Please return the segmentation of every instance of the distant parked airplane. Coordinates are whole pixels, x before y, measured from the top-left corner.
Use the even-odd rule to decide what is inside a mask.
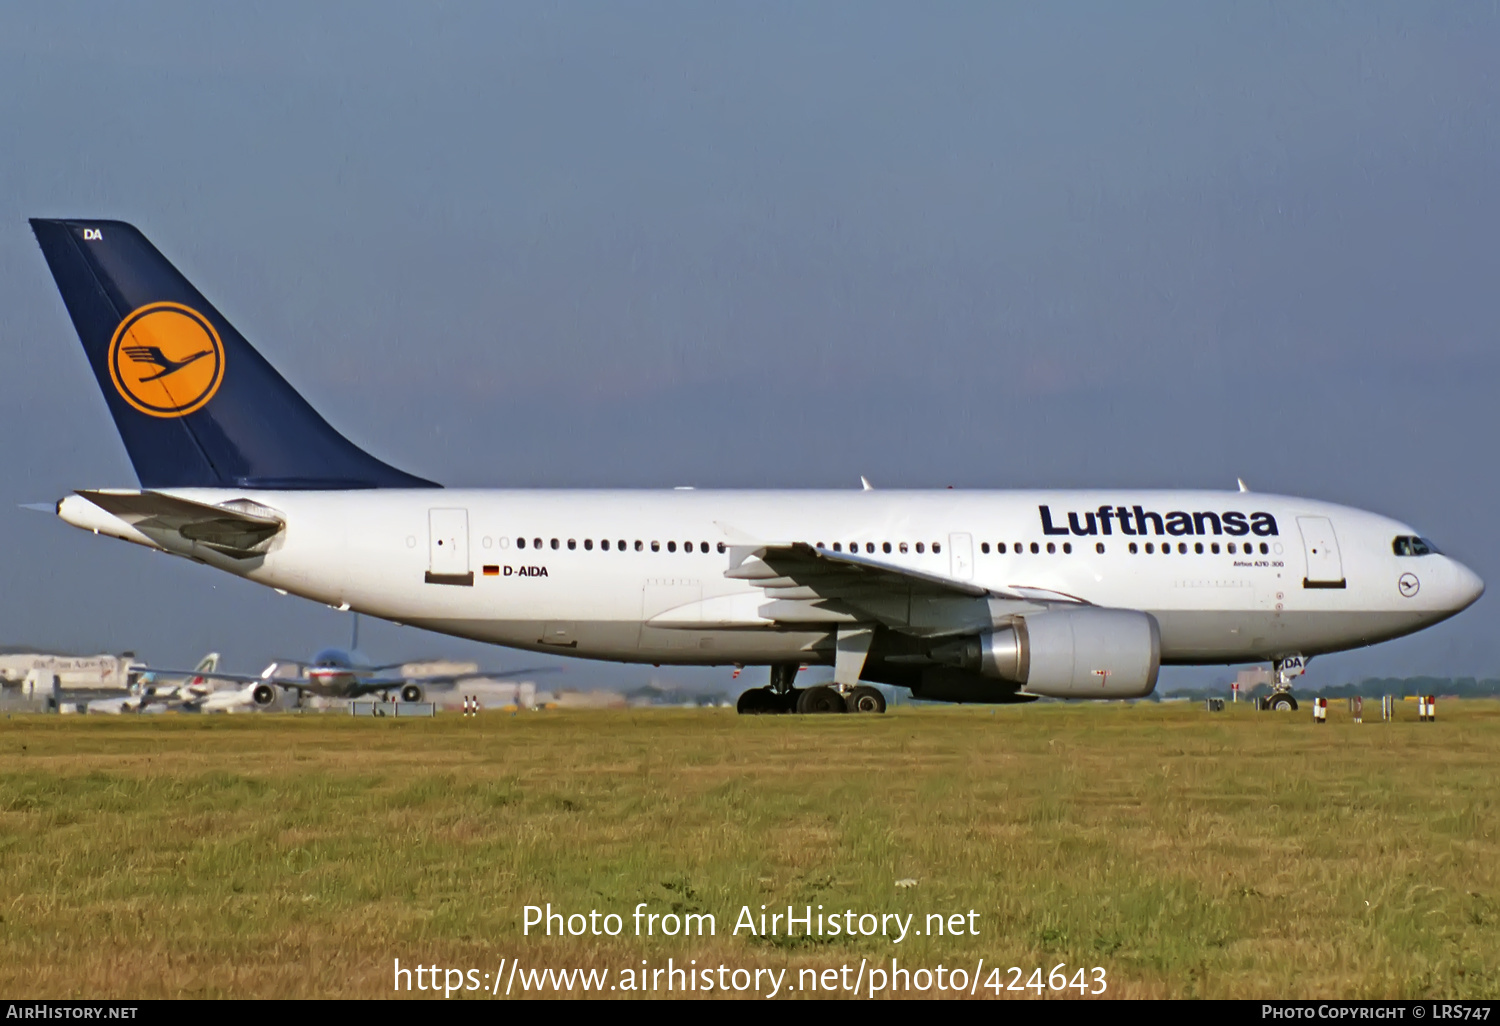
[[[212,652],[204,656],[192,671],[172,671],[144,668],[133,671],[134,681],[129,695],[117,698],[98,699],[87,703],[86,711],[91,714],[109,714],[146,711],[154,706],[162,710],[176,706],[201,701],[220,689],[206,675],[216,670],[220,659],[220,653]]]
[[[309,663],[273,661],[257,676],[212,671],[200,674],[201,678],[243,686],[214,692],[193,704],[184,703],[184,709],[209,712],[239,707],[267,709],[282,704],[282,691],[291,691],[299,697],[310,694],[322,697],[351,699],[374,694],[395,694],[404,702],[423,702],[429,688],[457,685],[467,681],[505,679],[553,671],[556,667],[535,667],[442,674],[405,675],[391,672],[406,663],[369,664],[357,650],[330,647],[319,651]]]

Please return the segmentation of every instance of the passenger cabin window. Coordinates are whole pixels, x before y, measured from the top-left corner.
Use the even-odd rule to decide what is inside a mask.
[[[1030,552],[1033,554],[1038,554],[1040,550],[1038,542],[1031,542],[1030,545]]]
[[[576,550],[577,546],[577,543],[575,539],[568,539],[567,546],[569,550]]]
[[[989,554],[990,550],[990,544],[987,542],[981,542],[981,552],[984,554]]]
[[[1096,543],[1096,552],[1099,554],[1104,554],[1106,550],[1105,548],[1105,544],[1101,542]]]
[[[526,546],[526,539],[522,538],[518,538],[516,543],[518,548],[523,550]]]
[[[654,539],[650,544],[651,551],[655,552],[659,552],[661,548],[660,542]]]
[[[1397,536],[1393,542],[1393,553],[1398,556],[1423,556],[1431,554],[1440,554],[1436,547],[1428,540],[1415,536]]]
[[[1006,543],[996,543],[996,550],[997,554],[1005,554],[1007,549]]]
[[[667,541],[667,548],[668,552],[675,552],[677,547],[676,541]]]
[[[904,542],[899,542],[899,552],[902,554],[908,554],[908,543]]]
[[[941,553],[941,545],[935,541],[932,545],[932,550],[934,554]]]
[[[560,545],[560,542],[558,538],[553,538],[550,540],[551,548],[555,550],[559,549]]]

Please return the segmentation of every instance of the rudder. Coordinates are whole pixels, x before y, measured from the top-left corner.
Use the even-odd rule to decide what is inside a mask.
[[[138,230],[125,222],[34,219],[30,221],[143,488],[234,487],[269,489],[329,489],[438,486],[392,467],[356,447],[328,424]]]

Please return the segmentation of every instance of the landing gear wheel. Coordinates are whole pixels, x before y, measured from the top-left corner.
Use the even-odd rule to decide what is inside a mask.
[[[798,703],[805,689],[792,688],[783,693],[776,694],[774,698],[775,704],[771,711],[776,713],[793,714],[798,711]]]
[[[847,711],[845,700],[839,692],[828,686],[816,686],[804,690],[797,702],[796,709],[797,713],[827,713]]]
[[[849,712],[862,713],[884,713],[886,709],[886,703],[883,695],[878,689],[865,685],[860,685],[852,689],[846,697],[846,704]]]
[[[781,697],[767,688],[751,688],[740,695],[737,704],[737,712],[742,715],[768,714],[781,712],[780,703]]]
[[[1285,693],[1272,694],[1268,701],[1268,708],[1273,711],[1280,712],[1295,712],[1298,708],[1298,704],[1292,695]]]

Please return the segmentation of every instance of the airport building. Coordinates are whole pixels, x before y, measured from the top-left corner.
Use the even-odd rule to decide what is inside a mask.
[[[1262,665],[1239,670],[1237,674],[1236,683],[1241,694],[1248,694],[1254,687],[1262,685],[1269,687],[1272,682],[1272,673],[1268,667]]]
[[[132,652],[81,656],[69,654],[40,652],[15,648],[0,648],[0,688],[6,696],[29,699],[51,695],[55,690],[65,694],[69,692],[126,692],[132,682],[132,671],[140,666]]]

